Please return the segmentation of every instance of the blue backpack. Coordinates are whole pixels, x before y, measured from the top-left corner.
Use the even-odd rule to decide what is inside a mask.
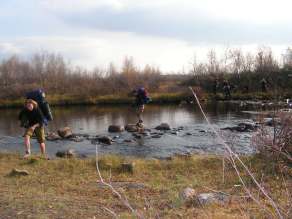
[[[151,100],[151,99],[148,95],[148,93],[144,87],[142,87],[138,89],[137,92],[138,97],[142,100],[143,104],[148,104]]]
[[[43,90],[42,89],[38,89],[36,90],[31,91],[27,93],[26,94],[26,99],[31,99],[37,102],[39,106],[39,107],[42,112],[44,116],[46,121],[44,121],[46,125],[47,121],[52,121],[53,119],[52,113],[49,105],[45,98],[45,94]]]

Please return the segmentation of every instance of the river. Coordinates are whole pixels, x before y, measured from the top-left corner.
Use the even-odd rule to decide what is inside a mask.
[[[224,153],[224,148],[218,141],[215,134],[207,125],[197,106],[193,105],[147,105],[143,117],[145,127],[150,129],[154,132],[153,128],[163,122],[167,123],[173,128],[182,127],[179,131],[170,131],[161,134],[161,138],[153,138],[149,135],[136,140],[129,132],[115,133],[107,133],[108,126],[113,124],[124,125],[130,123],[136,123],[137,119],[133,110],[130,106],[84,106],[56,107],[52,108],[54,119],[46,128],[47,131],[55,131],[63,126],[70,126],[74,133],[83,134],[87,134],[91,136],[99,135],[106,135],[115,138],[115,142],[111,145],[98,144],[98,149],[99,153],[105,154],[109,153],[150,158],[166,158],[175,154],[197,153],[201,154],[209,153],[216,154],[220,154]],[[22,136],[23,130],[19,125],[17,118],[20,109],[0,109],[0,151],[9,152],[16,152],[23,153],[24,149]],[[218,102],[202,105],[209,119],[217,130],[223,127],[235,125],[244,121],[251,121],[252,115],[241,112],[248,109],[239,108],[241,107],[237,104]],[[85,140],[81,142],[74,142],[65,140],[53,142],[46,141],[48,155],[53,156],[58,150],[73,149],[81,154],[88,155],[95,155],[95,145],[89,140]],[[247,154],[255,152],[250,142],[251,142],[252,133],[239,133],[227,131],[220,131],[226,140],[237,153],[243,154]],[[32,153],[39,153],[39,148],[34,138],[32,141]],[[134,141],[126,143],[124,139],[134,139]]]

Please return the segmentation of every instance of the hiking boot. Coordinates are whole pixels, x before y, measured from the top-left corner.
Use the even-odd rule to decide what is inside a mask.
[[[144,127],[143,123],[138,122],[136,125],[138,128],[144,128]]]
[[[27,151],[26,151],[24,156],[23,157],[24,159],[28,159],[31,155],[31,153]]]

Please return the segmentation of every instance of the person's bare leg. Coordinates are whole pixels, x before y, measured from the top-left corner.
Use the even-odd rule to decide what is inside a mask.
[[[25,148],[25,153],[24,158],[26,158],[30,156],[31,152],[30,147],[31,149],[30,140],[30,136],[26,135],[24,138]]]
[[[44,155],[46,154],[45,147],[45,143],[40,143],[41,154]]]

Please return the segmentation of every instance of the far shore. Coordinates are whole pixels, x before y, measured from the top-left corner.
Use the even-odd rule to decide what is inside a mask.
[[[47,100],[51,106],[71,106],[78,105],[76,106],[87,105],[110,105],[129,104],[133,104],[133,98],[126,95],[107,95],[91,97],[86,97],[74,95],[69,95],[48,95]],[[150,95],[152,100],[149,104],[173,104],[186,103],[192,99],[191,93],[155,93]],[[232,94],[231,99],[227,100],[250,101],[276,101],[274,93],[264,93],[260,92],[250,93],[244,93],[238,92]],[[23,106],[24,98],[18,98],[14,99],[0,99],[0,108],[19,108]],[[216,95],[208,93],[204,94],[198,95],[202,102],[211,101],[226,101],[223,93],[217,93]],[[284,100],[290,97],[291,99],[291,94],[285,93],[277,97],[277,100]]]

